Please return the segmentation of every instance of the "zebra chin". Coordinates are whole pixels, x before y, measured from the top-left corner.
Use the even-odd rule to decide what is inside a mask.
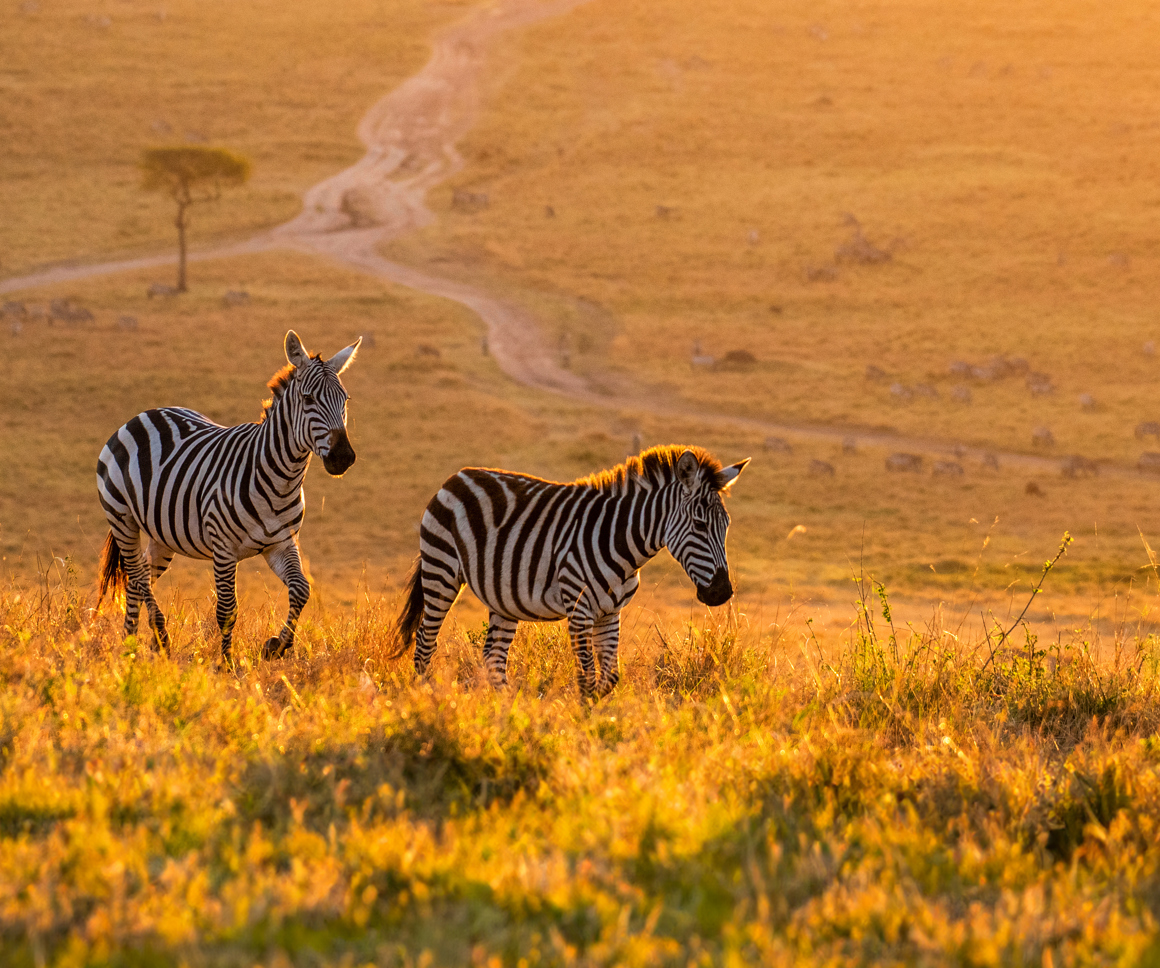
[[[345,432],[341,432],[336,435],[332,435],[331,446],[327,454],[322,457],[324,469],[332,476],[341,476],[352,466],[356,459],[356,455]]]
[[[712,580],[709,585],[702,587],[697,585],[697,600],[711,607],[719,606],[727,602],[733,596],[733,588],[726,568],[720,567],[716,571]]]

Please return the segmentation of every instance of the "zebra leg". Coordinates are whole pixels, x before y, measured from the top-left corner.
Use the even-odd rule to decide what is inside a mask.
[[[216,616],[222,637],[221,648],[223,660],[228,664],[232,664],[231,650],[232,646],[232,634],[237,615],[236,579],[237,561],[231,554],[215,552],[213,561],[215,588],[217,597]]]
[[[506,673],[508,653],[518,627],[518,622],[507,618],[493,611],[489,615],[489,625],[484,647],[484,661],[487,671],[488,680],[493,687],[498,688],[506,686],[508,682]]]
[[[151,581],[154,585],[164,575],[175,555],[174,551],[162,545],[155,541],[151,541],[148,550],[148,555],[150,566]]]
[[[120,546],[126,574],[126,608],[125,637],[137,634],[141,604],[145,605],[153,635],[151,647],[154,651],[161,649],[168,650],[169,640],[165,625],[165,619],[153,594],[151,578],[151,565],[142,550],[140,531],[126,539],[120,532],[115,539]]]
[[[619,683],[618,651],[620,624],[620,611],[598,618],[593,629],[593,645],[599,660],[600,668],[599,677],[595,685],[595,695],[599,698],[606,696]]]
[[[426,559],[422,562],[423,616],[416,634],[414,661],[416,673],[421,676],[425,674],[437,645],[438,633],[448,613],[455,602],[464,584],[461,575],[450,575],[436,565],[435,571],[429,567],[429,563]]]
[[[592,618],[585,613],[574,612],[568,623],[570,637],[578,665],[578,683],[582,697],[589,698],[593,696],[597,682],[597,673],[592,645],[593,625]]]
[[[297,539],[293,536],[283,543],[265,551],[263,555],[272,570],[287,586],[289,594],[289,614],[279,635],[266,640],[261,656],[265,659],[281,657],[293,645],[296,626],[299,617],[310,597],[310,585],[302,570]]]

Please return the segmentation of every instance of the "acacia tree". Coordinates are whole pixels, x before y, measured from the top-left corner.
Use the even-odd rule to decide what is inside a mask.
[[[178,231],[179,253],[177,291],[186,292],[186,231],[189,221],[189,208],[194,204],[219,199],[223,186],[243,184],[248,178],[251,166],[249,160],[226,149],[196,146],[146,148],[141,158],[142,186],[146,191],[164,191],[178,204],[175,225]]]

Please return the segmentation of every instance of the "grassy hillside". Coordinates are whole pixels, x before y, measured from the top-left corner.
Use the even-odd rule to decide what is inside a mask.
[[[443,217],[420,234],[395,243],[394,253],[481,278],[501,278],[515,291],[576,293],[602,306],[615,332],[596,341],[563,312],[550,325],[571,335],[580,365],[607,383],[642,382],[652,394],[734,414],[897,430],[1029,451],[1035,426],[1051,427],[1059,450],[1133,463],[1143,446],[1131,434],[1137,422],[1158,418],[1154,395],[1160,360],[1142,348],[1160,337],[1154,318],[1160,257],[1154,229],[1160,206],[1160,130],[1150,106],[1159,71],[1147,40],[1158,28],[1156,10],[1120,1],[1100,7],[1064,0],[1023,8],[992,2],[962,6],[915,0],[789,6],[742,0],[721,4],[595,1],[505,40],[515,68],[497,82],[463,150],[469,166],[433,200]],[[952,361],[984,366],[996,354],[1021,359],[1050,378],[1054,393],[1033,396],[1023,374],[997,379],[952,375]],[[727,371],[690,371],[693,344],[711,356],[746,350],[757,363]],[[489,194],[487,210],[466,214],[450,205],[456,187]],[[970,405],[952,398],[956,384],[972,391]],[[863,378],[871,363],[885,372],[881,383]],[[895,381],[914,393],[908,400],[890,393]]]
[[[576,703],[568,647],[555,632],[520,635],[513,653],[519,691],[497,694],[483,684],[474,629],[449,635],[432,681],[413,685],[407,666],[391,662],[382,599],[303,626],[299,649],[290,659],[249,668],[263,629],[243,613],[243,663],[236,676],[211,672],[201,634],[213,611],[193,604],[173,613],[174,653],[167,659],[124,647],[109,616],[93,616],[67,574],[32,596],[0,591],[0,905],[0,950],[6,965],[573,965],[921,963],[972,964],[1154,964],[1157,956],[1160,801],[1155,642],[1124,641],[1119,663],[1095,666],[1083,647],[992,650],[936,629],[895,645],[882,621],[826,652],[728,623],[664,624],[633,638],[619,691],[592,711]]]
[[[94,3],[87,0],[3,1],[0,5],[0,134],[5,144],[0,166],[0,276],[14,275],[40,262],[175,245],[168,201],[141,193],[136,165],[142,149],[151,145],[206,141],[231,147],[254,160],[253,179],[245,189],[229,192],[219,204],[195,208],[192,238],[203,239],[272,225],[296,215],[304,189],[355,161],[364,151],[354,132],[363,113],[398,82],[418,70],[429,55],[428,40],[433,29],[464,14],[470,4],[456,0],[358,0],[330,5],[260,1],[239,4],[220,0],[122,0]]]

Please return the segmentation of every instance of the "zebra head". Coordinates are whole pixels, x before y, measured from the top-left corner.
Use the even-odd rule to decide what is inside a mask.
[[[676,498],[668,517],[666,527],[666,545],[696,586],[698,600],[710,606],[722,605],[732,597],[733,591],[729,575],[725,544],[730,519],[722,500],[722,493],[730,487],[748,463],[748,459],[719,470],[706,466],[693,451],[687,449],[677,461],[674,485]]]
[[[340,476],[355,462],[356,454],[349,440],[346,427],[348,395],[339,377],[354,359],[361,343],[361,338],[328,360],[308,354],[297,334],[290,330],[285,337],[285,351],[288,362],[295,367],[294,378],[287,389],[295,411],[295,424],[309,449],[321,457],[326,471],[333,476]]]

